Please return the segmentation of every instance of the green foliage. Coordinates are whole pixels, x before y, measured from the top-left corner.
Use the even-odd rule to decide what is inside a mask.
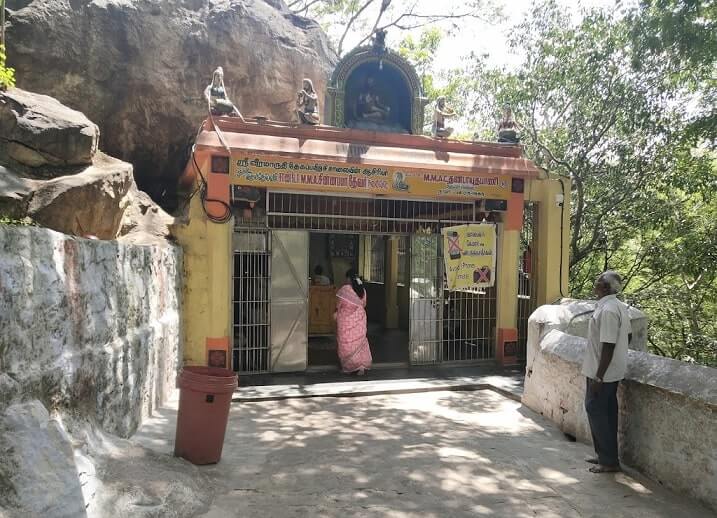
[[[4,46],[0,45],[0,91],[1,91],[14,86],[15,82],[14,69],[6,67],[5,63],[6,61],[6,57],[5,53]]]
[[[436,27],[423,30],[417,42],[411,34],[407,35],[399,45],[398,51],[400,55],[409,61],[415,66],[418,73],[422,76],[427,75],[430,68],[433,63],[437,51],[443,36],[442,31]]]
[[[464,108],[463,100],[460,94],[464,78],[461,71],[454,70],[443,73],[439,79],[443,86],[438,86],[436,78],[432,70],[437,52],[443,37],[443,33],[437,26],[423,30],[417,42],[410,33],[400,42],[398,50],[399,54],[414,66],[421,80],[424,95],[431,103],[441,96],[445,96],[449,105],[459,112]],[[426,132],[432,123],[431,117],[426,117]],[[429,104],[429,109],[432,109],[432,104]]]
[[[629,300],[643,308],[652,319],[649,338],[653,351],[678,359],[717,366],[717,255],[717,198],[712,195],[687,196],[679,192],[670,200],[663,200],[677,216],[667,220],[661,227],[659,237],[661,246],[647,259],[633,279],[632,286],[628,285],[627,294]]]
[[[7,216],[0,215],[0,225],[5,225],[28,226],[36,226],[36,224],[31,218],[27,217],[19,219],[14,218]]]
[[[684,360],[716,365],[717,329],[715,325],[717,282],[717,229],[715,222],[717,175],[713,157],[704,148],[714,141],[714,133],[695,134],[697,99],[704,99],[707,81],[694,79],[715,64],[684,62],[686,82],[667,66],[634,66],[638,45],[634,30],[641,17],[639,11],[624,19],[596,9],[575,26],[553,1],[537,5],[530,16],[514,31],[511,46],[525,50],[525,62],[515,71],[490,69],[476,57],[462,87],[464,96],[471,97],[472,114],[479,122],[477,130],[488,135],[502,104],[512,104],[530,157],[542,168],[572,178],[570,281],[572,296],[589,297],[594,277],[608,267],[622,272],[627,282],[626,297],[643,308],[650,318],[653,351]],[[658,61],[657,54],[643,58]]]
[[[402,34],[413,30],[440,26],[448,30],[455,30],[461,22],[478,19],[487,20],[496,18],[497,10],[485,0],[445,0],[438,9],[429,2],[417,0],[293,0],[288,2],[288,6],[294,13],[317,19],[326,32],[337,53],[341,56],[353,46],[366,44],[377,29],[389,29],[390,33]]]
[[[713,0],[645,0],[629,13],[630,33],[632,40],[632,66],[638,70],[652,69],[659,70],[664,81],[672,86],[681,88],[684,94],[690,96],[693,104],[686,136],[698,140],[707,140],[714,148],[717,131],[717,36],[717,3]]]

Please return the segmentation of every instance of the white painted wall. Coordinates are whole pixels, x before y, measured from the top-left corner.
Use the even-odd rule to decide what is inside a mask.
[[[137,246],[111,241],[79,239],[42,228],[0,225],[0,414],[11,404],[38,399],[51,411],[57,409],[74,411],[96,422],[106,431],[126,437],[133,433],[143,418],[164,401],[174,390],[180,343],[180,299],[181,249],[172,245]]]
[[[717,510],[717,382],[717,369],[684,363],[640,351],[631,350],[626,378],[619,389],[620,411],[620,453],[622,462],[674,490],[698,499]],[[591,440],[584,404],[585,379],[580,373],[586,338],[567,333],[575,329],[568,325],[573,315],[586,308],[586,302],[573,301],[564,305],[548,305],[538,308],[529,319],[527,361],[524,393],[522,403],[552,420],[564,431],[587,443]]]

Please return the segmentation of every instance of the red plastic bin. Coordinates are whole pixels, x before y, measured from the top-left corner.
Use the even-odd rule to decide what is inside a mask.
[[[237,386],[238,380],[237,376],[233,371],[221,368],[203,367],[184,367],[178,378],[178,386],[180,390],[180,396],[175,441],[174,455],[183,458],[197,465],[218,463],[221,457],[232,396]]]

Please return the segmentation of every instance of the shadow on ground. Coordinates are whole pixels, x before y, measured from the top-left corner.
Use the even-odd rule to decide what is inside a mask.
[[[636,476],[622,474],[592,475],[581,460],[591,452],[585,445],[569,442],[551,423],[513,401],[491,391],[439,392],[342,398],[293,399],[235,404],[232,408],[222,462],[201,469],[213,481],[218,492],[206,517],[244,516],[267,517],[301,516],[442,517],[448,516],[545,517],[577,517],[592,516],[633,517],[714,516],[702,508]],[[133,440],[156,451],[171,454],[176,411],[168,407],[158,417],[147,422]]]

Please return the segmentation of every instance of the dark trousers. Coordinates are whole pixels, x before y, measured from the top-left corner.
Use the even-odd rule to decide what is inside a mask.
[[[619,464],[618,453],[618,441],[617,437],[618,427],[618,413],[617,390],[619,382],[603,383],[597,392],[593,392],[591,388],[591,381],[588,377],[586,387],[585,406],[591,430],[595,450],[600,464],[607,466],[615,466]]]

